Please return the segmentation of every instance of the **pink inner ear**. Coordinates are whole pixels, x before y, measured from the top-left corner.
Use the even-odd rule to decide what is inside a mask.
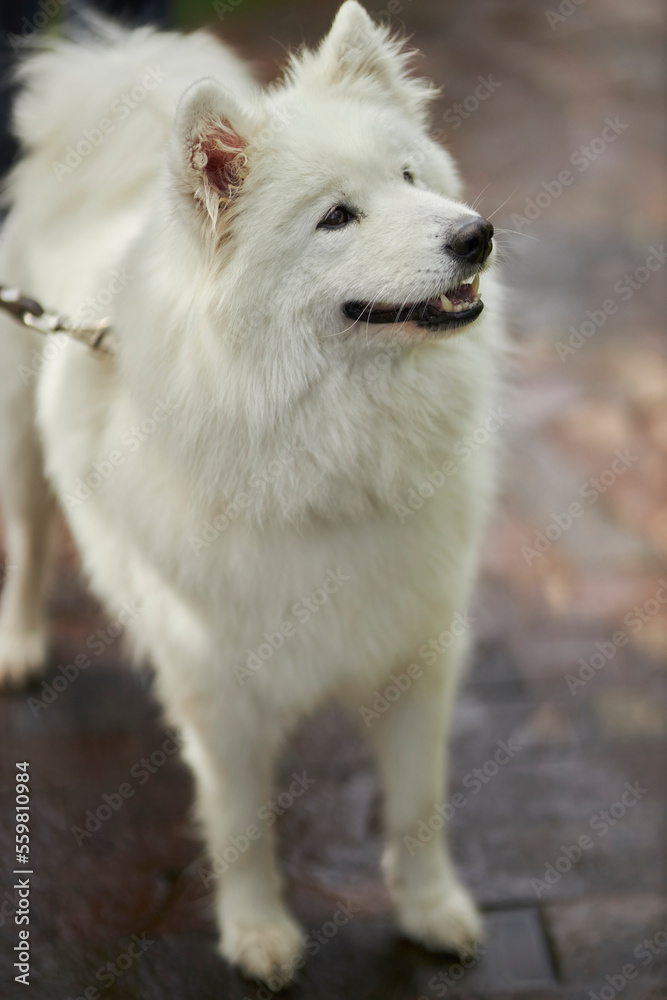
[[[237,166],[235,162],[238,154],[244,150],[247,144],[244,139],[235,132],[229,122],[222,120],[223,131],[203,137],[201,141],[201,149],[207,157],[207,162],[204,168],[204,172],[210,183],[226,197],[230,196],[233,188],[237,185],[239,180]]]

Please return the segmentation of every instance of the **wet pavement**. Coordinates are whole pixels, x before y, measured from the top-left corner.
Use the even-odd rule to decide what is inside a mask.
[[[488,944],[467,966],[421,951],[398,937],[379,872],[379,791],[370,753],[352,722],[331,708],[304,724],[284,755],[278,790],[304,769],[317,782],[278,819],[280,843],[292,905],[311,934],[313,956],[285,1000],[614,1000],[667,998],[667,903],[665,895],[667,584],[667,355],[664,321],[664,8],[657,0],[557,2],[403,0],[375,10],[410,33],[425,55],[424,71],[446,87],[433,120],[461,163],[469,194],[501,230],[515,352],[508,364],[509,394],[503,437],[501,498],[488,535],[474,610],[478,636],[456,717],[451,790],[463,795],[450,823],[456,860],[487,916]],[[0,698],[2,856],[11,853],[14,761],[30,760],[32,779],[32,983],[12,988],[16,926],[0,904],[0,995],[46,1000],[101,996],[110,1000],[263,1000],[269,992],[229,970],[213,951],[214,932],[201,879],[202,848],[188,819],[193,786],[153,701],[149,672],[130,671],[118,639],[91,648],[87,640],[110,623],[87,593],[63,530],[50,606],[54,639],[46,683]],[[268,80],[289,46],[319,37],[333,14],[335,3],[227,5],[222,28]],[[89,836],[71,831],[129,781],[134,791]],[[87,649],[91,664],[64,685],[59,668]],[[502,766],[492,764],[500,742],[521,748]],[[329,922],[341,905],[350,916],[332,937]],[[158,752],[150,773],[139,762]]]

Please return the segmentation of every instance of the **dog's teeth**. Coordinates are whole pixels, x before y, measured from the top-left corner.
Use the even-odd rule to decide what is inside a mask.
[[[440,298],[443,311],[448,312],[454,311],[455,308],[449,299],[445,295],[441,295]]]
[[[479,275],[475,275],[471,285],[473,294],[475,297],[478,293],[479,289]]]

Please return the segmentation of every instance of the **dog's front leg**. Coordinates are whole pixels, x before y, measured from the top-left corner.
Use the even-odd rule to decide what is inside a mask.
[[[211,861],[205,883],[215,878],[216,911],[220,929],[222,954],[250,977],[262,979],[275,989],[289,981],[300,964],[304,936],[282,901],[281,879],[276,866],[272,825],[275,818],[266,807],[270,799],[275,748],[257,732],[253,740],[249,739],[246,720],[215,717],[208,706],[194,726],[185,727],[185,755],[195,772],[198,789],[198,811],[205,830]]]
[[[430,948],[461,953],[474,949],[483,936],[481,919],[472,898],[455,873],[444,834],[434,834],[430,839],[417,837],[420,820],[426,824],[446,798],[447,738],[461,651],[450,650],[442,661],[424,671],[388,710],[385,715],[373,721],[369,732],[375,747],[384,787],[384,814],[387,843],[383,867],[397,909],[399,924],[407,936]]]

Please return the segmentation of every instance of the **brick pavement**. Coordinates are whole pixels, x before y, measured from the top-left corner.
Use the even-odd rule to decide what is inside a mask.
[[[528,235],[503,234],[510,312],[518,348],[505,439],[501,500],[487,539],[483,573],[475,603],[478,638],[457,716],[451,789],[467,791],[451,822],[454,850],[463,872],[488,916],[488,951],[468,970],[398,939],[379,874],[378,786],[369,752],[350,721],[330,708],[303,726],[286,752],[277,784],[304,767],[319,780],[278,822],[292,905],[309,928],[317,930],[346,899],[357,909],[354,918],[314,955],[286,1000],[431,1000],[442,996],[473,1000],[654,1000],[667,997],[667,905],[665,899],[665,680],[667,608],[654,598],[667,574],[667,382],[663,274],[639,272],[664,232],[663,127],[660,121],[664,12],[657,0],[587,0],[551,27],[545,14],[556,2],[404,0],[400,17],[426,56],[425,70],[446,87],[435,116],[463,167],[471,198],[485,190],[481,207],[502,228]],[[213,929],[197,872],[202,850],[187,819],[193,789],[186,769],[175,754],[92,836],[77,845],[69,828],[127,778],[134,765],[166,740],[148,673],[131,672],[115,642],[46,709],[32,712],[28,699],[41,697],[42,682],[0,699],[0,843],[9,854],[13,761],[29,759],[34,777],[33,983],[29,989],[0,987],[1,996],[56,1000],[80,996],[107,961],[117,962],[136,934],[150,944],[101,995],[109,1000],[260,1000],[265,994],[230,971],[212,951]],[[291,2],[240,7],[224,16],[226,34],[271,77],[286,45],[320,36],[336,5]],[[70,543],[62,533],[50,610],[54,633],[48,682],[106,620],[81,583]],[[499,740],[513,740],[522,750],[477,789],[469,774],[492,759]],[[15,926],[0,915],[0,982],[9,982]],[[455,109],[490,75],[499,85],[465,119]],[[542,553],[540,536],[577,501],[582,511]],[[600,140],[608,117],[618,128],[612,141]],[[573,176],[556,198],[557,177],[565,169]],[[618,307],[599,319],[607,300]]]

